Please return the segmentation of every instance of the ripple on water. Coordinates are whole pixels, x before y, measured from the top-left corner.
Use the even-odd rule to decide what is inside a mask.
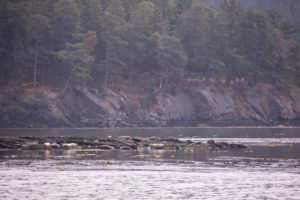
[[[292,168],[288,165],[294,161],[287,161],[283,160],[271,165],[259,165],[257,159],[247,163],[243,163],[242,158],[234,165],[226,165],[222,159],[212,162],[181,162],[180,164],[160,161],[122,161],[112,160],[110,165],[104,164],[98,160],[71,160],[67,161],[63,164],[58,160],[35,160],[26,165],[21,165],[20,162],[26,162],[26,160],[8,160],[0,164],[0,199],[40,199],[44,198],[52,200],[57,199],[233,199],[299,199],[300,195],[300,172],[299,168]]]

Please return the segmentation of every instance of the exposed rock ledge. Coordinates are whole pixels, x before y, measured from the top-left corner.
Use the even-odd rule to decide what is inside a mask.
[[[174,90],[173,94],[160,92],[157,96],[156,103],[150,106],[139,100],[131,94],[127,94],[117,91],[109,90],[104,93],[96,89],[91,89],[79,87],[70,88],[66,94],[61,98],[57,98],[57,93],[45,89],[35,90],[25,90],[7,94],[0,93],[0,127],[110,127],[143,127],[178,126],[255,126],[300,125],[300,89],[296,88],[288,95],[281,92],[271,85],[260,84],[254,87],[243,88],[238,90],[230,88],[224,89],[218,89],[211,87],[193,87],[178,89]]]
[[[160,137],[143,138],[126,136],[114,137],[106,137],[86,136],[82,137],[64,136],[57,137],[51,136],[46,137],[0,137],[0,149],[36,150],[51,149],[88,149],[111,150],[120,150],[122,151],[147,149],[162,150],[196,149],[217,150],[237,149],[246,148],[246,146],[241,144],[231,144],[223,142],[217,142],[210,140],[205,143],[198,142],[194,142],[189,140],[182,140],[174,138],[158,138]]]

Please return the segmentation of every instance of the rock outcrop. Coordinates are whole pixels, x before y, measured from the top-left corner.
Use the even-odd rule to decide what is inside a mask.
[[[30,92],[26,91],[21,91],[7,95],[0,94],[0,127],[4,128],[7,127],[148,127],[181,126],[253,126],[300,125],[300,89],[295,87],[290,94],[282,93],[273,86],[264,84],[260,84],[254,87],[248,87],[241,90],[230,88],[217,89],[214,87],[201,87],[177,88],[174,92],[170,93],[162,92],[157,94],[155,103],[150,104],[146,107],[141,105],[140,101],[134,99],[129,95],[122,92],[110,90],[104,93],[96,89],[91,89],[80,87],[75,87],[71,89],[61,98],[57,98],[57,93],[49,91]]]
[[[107,137],[85,136],[63,136],[59,137],[55,136],[48,136],[44,137],[0,137],[0,150],[38,150],[61,149],[96,149],[109,151],[118,150],[124,151],[152,149],[153,150],[190,150],[194,149],[205,150],[219,150],[240,149],[247,148],[247,146],[240,144],[233,143],[233,144],[222,142],[217,142],[210,140],[205,143],[198,142],[194,142],[189,140],[184,140],[173,138],[162,138],[158,137],[154,138],[137,138],[138,140],[134,138],[127,136],[126,138],[122,137]],[[51,144],[56,144],[56,146],[52,146]]]

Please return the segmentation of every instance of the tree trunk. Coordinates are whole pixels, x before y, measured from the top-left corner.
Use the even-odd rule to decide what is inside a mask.
[[[131,92],[132,84],[132,66],[130,61],[129,72],[129,89]]]
[[[40,40],[36,39],[36,43],[35,54],[34,71],[34,78],[33,82],[34,84],[34,88],[36,88],[37,84],[37,71],[38,61],[39,45],[39,41]]]
[[[132,51],[131,53],[131,48],[130,48],[129,63],[129,91],[131,91],[132,85],[132,60],[131,56],[133,55],[131,55]]]
[[[161,90],[162,88],[162,82],[164,77],[160,78],[160,80],[159,87],[154,90],[153,94],[155,94]]]
[[[62,97],[70,86],[71,85],[72,77],[73,76],[70,76],[64,87],[62,91],[59,95],[58,97]]]
[[[169,84],[169,65],[167,65],[166,68],[166,80],[165,78],[166,82],[166,87],[168,90]]]
[[[132,61],[133,61],[132,57],[133,53],[132,54],[133,50],[133,42],[130,36],[129,43],[129,91],[133,90],[132,89]],[[129,34],[132,35],[133,35],[131,24],[130,25],[129,30]]]
[[[117,85],[117,70],[114,70],[114,89],[116,89]]]
[[[40,84],[41,86],[45,85],[46,69],[46,67],[44,66],[42,66],[42,71]]]
[[[109,51],[107,43],[106,44],[106,63],[105,72],[104,85],[104,89],[106,92],[107,88],[108,74],[109,60]]]
[[[72,70],[70,75],[62,91],[59,95],[58,98],[59,96],[59,98],[63,96],[70,86],[72,82],[73,77],[73,73],[77,70],[78,66],[79,65],[75,65]]]
[[[5,66],[1,67],[1,78],[0,85],[4,84],[5,80],[5,73],[6,69],[5,71],[4,67]]]

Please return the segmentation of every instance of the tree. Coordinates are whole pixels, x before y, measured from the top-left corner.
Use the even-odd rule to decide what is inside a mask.
[[[135,10],[134,8],[135,11],[131,13],[130,20],[130,22],[134,28],[135,31],[138,32],[142,33],[144,35],[149,37],[152,33],[154,28],[154,24],[153,22],[155,11],[155,6],[152,2],[148,1],[142,1],[136,5]]]
[[[102,5],[100,1],[101,0],[91,0],[87,1],[83,0],[77,0],[77,4],[80,11],[80,22],[83,32],[94,31],[98,34],[101,30],[102,16],[103,14]]]
[[[72,69],[68,79],[61,93],[60,92],[60,97],[64,95],[64,94],[71,85],[73,80],[82,83],[86,82],[91,78],[90,73],[91,64],[93,63],[94,59],[94,58],[91,54],[97,42],[96,32],[88,32],[88,33],[81,36],[81,42],[75,43],[74,44],[70,43],[66,43],[66,49],[57,52],[56,55],[59,59],[67,65],[69,65]]]
[[[153,31],[155,27],[154,24],[155,7],[153,3],[149,1],[143,1],[137,4],[136,4],[133,10],[130,14],[129,19],[129,28],[127,34],[127,41],[129,41],[129,47],[128,45],[129,50],[127,56],[129,63],[129,77],[130,83],[132,79],[132,75],[133,71],[137,74],[143,71],[148,71],[149,66],[152,58],[150,53],[151,49],[150,46],[151,42],[150,38]],[[134,70],[132,69],[134,65]]]
[[[187,13],[182,15],[180,22],[178,26],[178,32],[180,33],[185,51],[187,52],[188,58],[188,65],[189,69],[193,72],[200,73],[204,73],[208,75],[214,70],[212,65],[214,54],[213,49],[214,51],[215,46],[213,46],[215,38],[214,37],[214,26],[216,18],[216,14],[215,11],[202,1],[193,1],[191,8]]]
[[[80,11],[78,8],[75,0],[57,0],[53,5],[53,10],[54,16],[52,20],[53,28],[53,34],[51,38],[51,42],[49,45],[52,50],[54,56],[57,58],[56,53],[64,50],[68,48],[69,44],[75,44],[80,42],[81,29],[80,22]],[[70,71],[72,71],[72,67],[65,62],[61,59],[53,59],[52,77],[58,77],[51,81],[60,82],[65,81],[65,78],[69,76]]]
[[[4,52],[8,53],[7,55],[3,55],[4,66],[7,64],[15,69],[19,68],[19,70],[14,70],[14,73],[21,73],[20,78],[22,80],[30,76],[33,81],[35,88],[37,84],[37,77],[38,59],[40,55],[44,56],[48,56],[50,51],[46,52],[44,46],[46,38],[48,38],[51,27],[50,19],[48,14],[49,0],[42,1],[32,0],[30,1],[25,1],[17,2],[1,1],[1,9],[3,9],[1,19],[6,20],[1,23],[1,33],[0,37],[5,40],[1,40],[5,48]],[[3,75],[6,74],[5,78],[10,76],[5,71],[5,67],[3,66]],[[40,48],[41,44],[43,48]],[[12,59],[9,57],[12,56]]]
[[[156,58],[159,66],[161,68],[157,70],[159,76],[159,72],[161,72],[162,76],[160,79],[159,89],[162,88],[162,81],[163,79],[165,83],[167,88],[169,87],[169,82],[170,72],[172,71],[181,73],[184,68],[186,60],[186,56],[181,43],[179,39],[174,36],[170,36],[166,34],[161,36],[158,32],[155,32],[152,36],[152,40],[157,43],[156,44],[156,49],[153,50],[157,52]]]
[[[23,80],[27,66],[30,62],[27,58],[28,58],[26,54],[23,50],[27,47],[26,43],[28,43],[27,37],[26,26],[26,21],[25,2],[11,2],[7,0],[0,1],[0,45],[0,50],[1,78],[1,82],[4,83],[9,79],[17,76],[19,80]]]
[[[40,48],[41,40],[46,40],[49,35],[48,33],[52,27],[51,28],[50,18],[46,15],[44,14],[46,13],[49,6],[49,1],[47,0],[43,1],[39,1],[35,0],[36,1],[29,1],[27,2],[28,6],[28,11],[29,13],[27,18],[28,22],[27,21],[30,36],[34,42],[35,43],[34,60],[33,80],[33,84],[36,89],[37,85],[37,79],[38,61],[40,52]],[[46,56],[49,56],[50,52],[48,50]]]
[[[122,54],[123,47],[126,45],[126,41],[123,38],[123,33],[125,29],[126,25],[124,9],[121,0],[112,0],[108,2],[104,15],[103,20],[103,32],[100,34],[105,42],[105,52],[106,56],[105,61],[105,69],[104,86],[105,90],[107,89],[109,74],[112,70],[114,73],[114,82],[116,85],[117,67],[122,63],[120,59]]]
[[[80,12],[79,8],[78,8],[75,0],[58,0],[58,1],[54,3],[53,7],[55,18],[54,16],[53,23],[53,27],[55,31],[54,38],[55,45],[57,49],[64,48],[64,44],[67,42],[74,42],[76,37],[76,34],[80,33]]]
[[[25,1],[7,0],[0,0],[0,85],[11,79],[20,81],[33,82],[34,87],[40,86],[46,83],[59,87],[65,84],[67,89],[70,85],[65,83],[66,78],[73,83],[77,81],[98,87],[103,85],[106,90],[112,81],[116,87],[117,81],[129,80],[130,85],[135,84],[152,91],[154,85],[159,81],[162,87],[167,87],[183,69],[191,76],[224,77],[230,80],[240,77],[246,78],[250,83],[265,82],[280,85],[286,85],[299,84],[300,65],[299,52],[299,28],[290,24],[274,11],[263,10],[241,9],[239,0],[223,0],[217,10],[207,4],[205,0],[93,0],[86,1],[82,0],[29,0]],[[85,47],[87,38],[94,42],[92,50]]]

